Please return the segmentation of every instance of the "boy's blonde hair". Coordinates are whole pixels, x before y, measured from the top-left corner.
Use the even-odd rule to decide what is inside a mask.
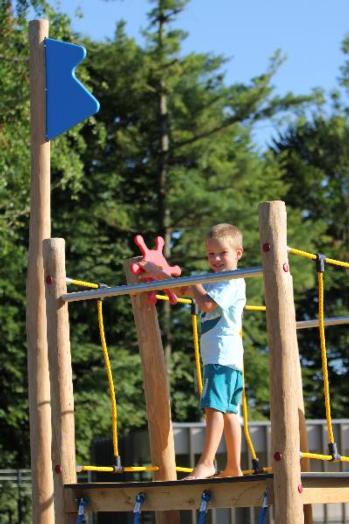
[[[207,234],[207,239],[227,239],[230,243],[234,249],[243,249],[243,237],[241,231],[235,226],[231,224],[225,223],[221,223],[211,227]]]

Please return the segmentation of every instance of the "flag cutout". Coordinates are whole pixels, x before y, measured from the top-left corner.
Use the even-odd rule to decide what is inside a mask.
[[[46,37],[45,45],[46,87],[46,139],[51,140],[98,111],[100,106],[97,100],[84,86],[75,76],[75,70],[77,66],[86,56],[86,49],[82,46],[52,39]]]

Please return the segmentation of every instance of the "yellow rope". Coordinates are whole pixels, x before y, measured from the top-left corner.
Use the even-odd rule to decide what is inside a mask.
[[[185,467],[176,467],[176,471],[178,472],[191,473],[193,470],[193,468]]]
[[[113,380],[108,350],[106,342],[103,319],[103,309],[102,300],[98,300],[97,302],[98,320],[100,336],[104,360],[108,381],[109,389],[109,393],[112,409],[112,435],[114,455],[115,457],[119,456],[118,444],[117,425],[117,410],[115,390]]]
[[[96,289],[100,288],[99,287],[99,285],[95,283],[88,282],[81,280],[67,278],[67,284],[77,285],[78,286],[91,288]]]
[[[195,364],[196,370],[197,383],[198,391],[201,398],[203,387],[202,373],[200,358],[199,339],[198,334],[198,327],[197,314],[193,313],[191,314],[192,324],[193,341],[194,349]]]
[[[177,302],[180,303],[187,304],[191,304],[193,300],[184,298],[177,297]],[[162,295],[156,294],[156,298],[160,300],[167,301],[169,301],[169,297],[166,295]]]
[[[116,473],[133,472],[154,472],[159,471],[159,466],[130,466],[122,467],[119,469],[109,466],[92,466],[86,465],[88,466],[77,466],[77,472],[89,471],[96,472]]]
[[[266,306],[260,306],[250,305],[246,305],[245,308],[246,311],[258,311],[265,312],[266,310]]]
[[[257,456],[255,450],[250,434],[249,430],[248,411],[248,407],[245,389],[245,382],[244,373],[243,376],[243,383],[242,402],[243,424],[243,429],[247,445],[253,460],[257,460]]]
[[[333,456],[331,455],[306,452],[301,452],[301,458],[307,458],[316,460],[329,461],[333,461]],[[345,456],[340,456],[336,462],[349,462],[349,457]]]
[[[291,248],[289,247],[288,249],[289,253],[307,258],[311,260],[316,260],[317,258],[317,256],[316,255],[299,249]]]
[[[251,469],[246,469],[248,470],[242,470],[243,474],[246,475],[251,475],[256,474],[255,470]],[[272,471],[272,467],[264,467],[260,469],[260,473],[268,473]]]
[[[246,305],[244,310],[251,311],[266,311],[266,306]],[[186,304],[190,304],[193,302],[192,299],[188,298],[183,298],[177,297],[178,302],[181,303]],[[156,297],[159,300],[168,301],[169,297],[166,295],[161,295],[157,294]]]
[[[320,344],[323,379],[323,385],[325,405],[326,420],[329,442],[329,444],[334,446],[333,449],[336,449],[333,432],[331,410],[329,379],[326,343],[325,332],[324,297],[324,271],[322,266],[317,272],[318,280],[318,298],[319,302],[318,307]],[[308,258],[315,261],[320,260],[320,256],[297,249],[292,248],[288,248],[290,253]],[[349,268],[349,262],[345,262],[323,256],[321,256],[321,260],[325,263],[345,268]],[[337,451],[332,451],[335,456]],[[333,456],[329,456],[333,459]]]
[[[298,249],[292,248],[288,248],[289,253],[300,256],[302,256],[311,260],[317,260],[317,255]],[[335,259],[325,257],[324,259],[327,264],[333,265],[346,268],[349,268],[349,262],[340,261]]]
[[[326,256],[325,261],[328,265],[329,264],[345,268],[349,268],[349,262],[339,261],[334,259],[328,258]]]
[[[328,369],[327,358],[326,341],[325,337],[324,316],[324,283],[323,272],[320,271],[317,273],[318,277],[318,284],[319,304],[318,308],[319,314],[319,332],[320,336],[321,358],[322,362],[323,382],[325,405],[326,419],[328,432],[329,442],[333,444],[334,443],[334,439],[331,416],[330,394],[329,385]]]

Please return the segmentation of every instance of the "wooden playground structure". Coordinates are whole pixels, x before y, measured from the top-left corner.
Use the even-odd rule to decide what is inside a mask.
[[[310,504],[349,502],[349,474],[309,473],[308,461],[300,458],[300,450],[307,451],[301,375],[297,340],[292,278],[288,263],[286,207],[282,201],[265,202],[260,205],[260,246],[262,267],[226,273],[224,279],[263,276],[264,280],[270,360],[270,392],[272,463],[272,473],[235,478],[177,481],[175,453],[165,361],[155,306],[147,301],[146,292],[179,287],[199,281],[197,277],[183,277],[159,282],[137,283],[129,270],[130,261],[124,263],[128,285],[67,294],[64,239],[50,239],[50,144],[45,139],[44,72],[43,43],[48,34],[48,21],[39,20],[30,23],[31,64],[32,174],[31,210],[27,290],[27,322],[29,393],[33,487],[33,520],[35,524],[70,523],[77,522],[78,500],[88,500],[87,512],[133,511],[136,495],[144,494],[143,510],[156,512],[156,523],[178,524],[179,510],[199,508],[203,492],[210,492],[208,507],[236,507],[261,506],[266,492],[277,524],[299,524],[312,522]],[[81,484],[77,482],[75,454],[74,405],[69,332],[68,302],[127,295],[131,297],[141,358],[152,464],[158,466],[153,482],[131,483],[114,482]],[[211,275],[201,275],[200,282],[209,282],[215,278]]]

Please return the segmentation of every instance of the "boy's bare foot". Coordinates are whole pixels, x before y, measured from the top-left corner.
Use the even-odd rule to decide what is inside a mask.
[[[194,469],[192,473],[183,478],[182,480],[193,480],[209,478],[215,475],[215,468],[204,464],[198,464]]]

